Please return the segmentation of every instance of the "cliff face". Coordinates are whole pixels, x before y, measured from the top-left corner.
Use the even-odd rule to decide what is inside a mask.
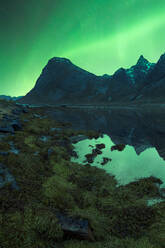
[[[35,103],[45,103],[49,104],[68,103],[78,103],[81,101],[86,101],[90,100],[90,97],[94,92],[96,88],[96,84],[95,84],[99,77],[80,68],[72,64],[69,59],[55,57],[51,59],[42,71],[42,72],[36,83],[35,87],[23,98],[18,102]]]
[[[139,99],[139,101],[152,101],[157,102],[161,101],[161,102],[165,100],[165,54],[161,55],[158,61],[147,74],[143,84],[142,85],[135,99],[135,100]]]
[[[137,64],[128,69],[120,68],[112,75],[105,74],[102,76],[97,76],[87,71],[80,68],[72,63],[69,59],[56,57],[49,60],[47,65],[44,68],[33,89],[28,92],[25,96],[15,101],[22,103],[37,104],[109,104],[112,102],[117,102],[148,101],[164,99],[165,93],[165,54],[163,54],[156,64],[148,62],[142,55],[138,58]]]

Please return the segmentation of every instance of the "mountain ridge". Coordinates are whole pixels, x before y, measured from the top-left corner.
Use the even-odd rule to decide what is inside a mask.
[[[53,104],[51,105],[62,104],[110,104],[114,102],[133,102],[138,101],[139,103],[142,101],[163,101],[165,94],[165,53],[160,56],[160,57],[157,63],[151,63],[141,54],[136,64],[126,69],[121,67],[111,75],[105,74],[101,76],[98,76],[81,68],[74,64],[69,59],[62,57],[55,57],[51,58],[43,69],[34,86],[26,95],[20,98],[16,99],[16,102],[31,104]]]

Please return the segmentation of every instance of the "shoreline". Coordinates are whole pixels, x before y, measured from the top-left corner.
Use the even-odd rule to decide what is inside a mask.
[[[159,107],[160,108],[165,107],[165,103],[151,103],[135,104],[125,104],[121,103],[115,104],[116,103],[109,105],[77,105],[73,105],[65,104],[67,105],[62,104],[54,105],[47,105],[42,107],[48,107],[64,109],[108,109],[112,108],[121,109],[126,108],[126,109],[146,108],[155,108]]]
[[[116,102],[107,105],[105,104],[96,104],[90,105],[92,104],[53,104],[26,104],[16,103],[16,105],[20,105],[31,108],[56,108],[64,110],[65,109],[108,109],[112,108],[121,109],[133,109],[150,108],[157,108],[157,107],[161,108],[165,107],[165,103],[156,103],[152,102],[148,103],[147,102],[137,103],[131,103],[133,104],[126,102]]]

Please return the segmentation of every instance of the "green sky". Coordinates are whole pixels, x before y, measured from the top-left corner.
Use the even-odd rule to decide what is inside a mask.
[[[33,88],[38,77],[50,58],[56,56],[69,58],[75,64],[97,75],[108,74],[113,74],[118,68],[122,67],[127,68],[135,64],[141,54],[151,62],[156,62],[165,51],[165,34],[164,30],[165,22],[165,1],[163,0],[95,0],[1,0],[0,7],[0,91],[0,95],[4,94],[14,96],[24,95]]]

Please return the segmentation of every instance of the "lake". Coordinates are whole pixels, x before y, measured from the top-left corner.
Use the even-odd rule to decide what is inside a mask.
[[[72,157],[71,162],[79,162],[83,164],[87,163],[85,155],[92,152],[92,149],[96,148],[96,144],[105,143],[105,148],[101,150],[102,154],[98,154],[91,165],[101,168],[114,175],[118,181],[118,185],[124,185],[142,177],[154,176],[160,178],[163,182],[161,188],[165,187],[165,109],[163,104],[162,106],[150,107],[115,107],[101,108],[97,107],[85,108],[71,108],[55,109],[47,112],[48,116],[58,121],[72,123],[72,128],[78,130],[78,129],[85,130],[99,130],[102,134],[100,138],[96,139],[88,139],[82,140],[75,144],[73,144],[78,155],[78,158]],[[117,144],[125,144],[125,148],[121,151],[115,150],[111,151],[111,147]],[[105,165],[101,165],[104,156],[111,159]]]

